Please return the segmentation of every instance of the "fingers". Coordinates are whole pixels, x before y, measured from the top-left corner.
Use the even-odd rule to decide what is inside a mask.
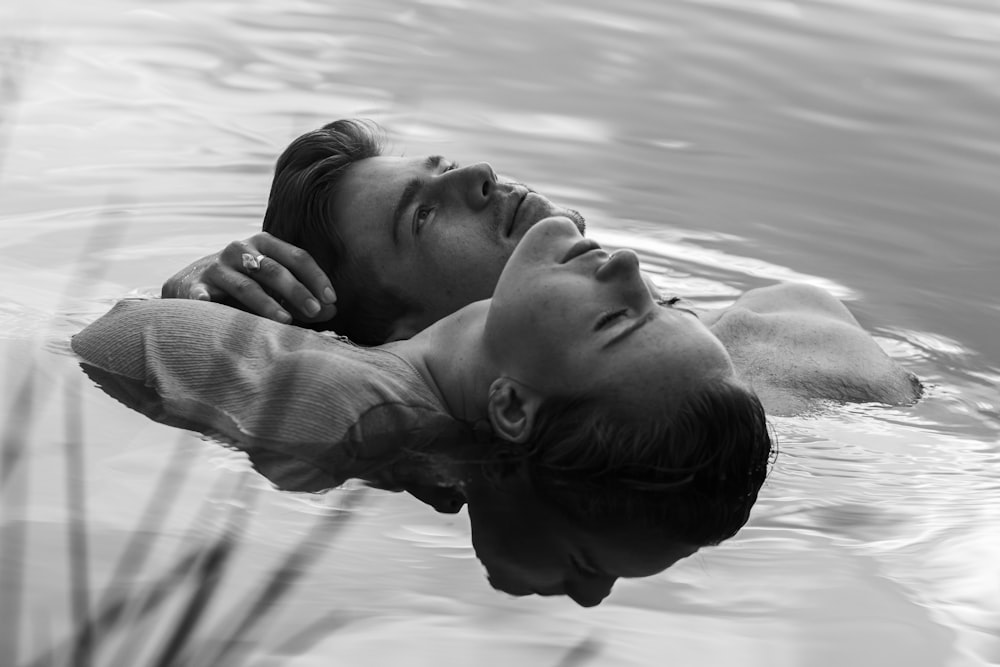
[[[225,293],[217,290],[213,290],[211,285],[204,282],[203,278],[206,271],[211,265],[219,261],[219,254],[213,254],[198,259],[172,276],[163,283],[161,293],[161,298],[182,298],[204,300],[220,300],[225,297]]]
[[[237,302],[245,309],[258,315],[284,323],[290,323],[293,319],[290,313],[270,295],[265,291],[264,287],[253,278],[225,263],[220,262],[209,267],[204,274],[205,281]],[[225,250],[221,258],[225,257]]]
[[[261,233],[251,238],[257,249],[268,258],[276,261],[280,266],[288,271],[320,304],[331,305],[336,302],[336,295],[328,276],[307,251],[278,239],[266,233]],[[302,307],[306,305],[296,301],[296,306]]]
[[[212,299],[207,286],[202,283],[197,283],[190,288],[187,298],[196,300],[211,301]]]
[[[283,322],[289,321],[292,314],[298,321],[313,322],[330,320],[336,313],[336,296],[326,275],[307,252],[265,233],[259,233],[245,240],[231,242],[219,256],[219,261],[205,271],[205,281],[222,290],[253,312]]]
[[[280,322],[290,323],[293,318],[305,322],[329,321],[336,313],[336,295],[328,277],[308,252],[261,231],[247,239],[230,242],[222,252],[201,258],[164,282],[161,294],[164,298],[184,298],[215,301],[233,300],[249,311]]]

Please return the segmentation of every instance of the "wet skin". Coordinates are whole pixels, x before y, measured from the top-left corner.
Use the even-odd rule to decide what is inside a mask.
[[[576,212],[556,205],[524,185],[500,179],[487,162],[462,167],[440,156],[413,158],[382,156],[359,161],[348,169],[332,205],[339,233],[357,264],[354,280],[364,280],[412,305],[412,313],[399,326],[392,339],[406,338],[474,301],[490,297],[507,260],[527,230],[542,219],[555,215],[566,216],[582,231],[585,220]],[[338,293],[351,287],[337,285]]]
[[[715,379],[734,379],[734,368],[723,345],[692,312],[658,305],[640,274],[636,255],[629,250],[608,254],[594,242],[583,238],[571,220],[553,216],[538,222],[526,232],[502,272],[493,298],[472,304],[411,339],[393,345],[393,350],[421,368],[452,414],[473,424],[487,416],[496,436],[519,443],[548,399],[559,397],[594,397],[616,419],[661,420],[701,383]],[[568,595],[582,605],[594,606],[607,596],[618,577],[648,577],[696,551],[692,545],[676,543],[635,524],[595,527],[570,520],[561,509],[536,497],[528,480],[505,480],[495,487],[488,481],[466,486],[474,544],[495,588],[516,595]]]
[[[620,250],[608,255],[595,241],[584,238],[570,220],[556,217],[539,222],[527,232],[508,262],[494,291],[486,321],[486,346],[503,373],[544,396],[597,396],[614,403],[629,416],[661,416],[701,383],[735,376],[735,371],[726,348],[692,311],[658,305],[640,273],[638,259],[632,250]]]
[[[529,228],[504,269],[484,317],[483,344],[498,373],[519,383],[523,390],[543,399],[559,396],[592,396],[613,407],[619,417],[634,419],[661,419],[704,381],[735,378],[733,363],[720,341],[691,311],[658,305],[640,273],[636,255],[628,249],[609,254],[593,241],[583,238],[571,220],[553,216]],[[672,541],[648,528],[625,525],[594,527],[570,519],[561,509],[537,497],[527,479],[505,479],[502,485],[478,484],[468,490],[474,545],[494,587],[513,595],[567,595],[583,607],[600,604],[619,577],[644,577],[660,572],[698,549],[692,545]]]

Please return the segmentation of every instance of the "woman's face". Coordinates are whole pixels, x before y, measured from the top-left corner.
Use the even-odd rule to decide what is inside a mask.
[[[644,577],[656,574],[697,551],[696,547],[657,536],[654,531],[627,524],[601,528],[570,520],[562,510],[541,499],[524,480],[507,478],[498,486],[484,484],[471,489],[468,509],[476,554],[486,569],[492,586],[498,590],[517,596],[536,594],[544,596],[567,595],[579,604],[588,607],[596,605],[609,595],[619,577]]]
[[[505,266],[492,299],[486,325],[487,345],[503,374],[547,396],[594,396],[616,401],[619,408],[642,414],[653,400],[658,411],[680,402],[686,392],[709,380],[731,377],[734,372],[730,357],[719,341],[691,311],[657,305],[643,280],[634,251],[621,250],[609,255],[594,241],[583,238],[570,220],[556,217],[541,221],[527,232]]]

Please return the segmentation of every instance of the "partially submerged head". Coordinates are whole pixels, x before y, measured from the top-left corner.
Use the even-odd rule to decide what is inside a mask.
[[[584,240],[569,221],[554,218],[540,222],[527,233],[502,274],[486,320],[485,343],[498,371],[491,386],[487,409],[496,440],[492,459],[500,474],[521,474],[535,495],[556,508],[563,520],[590,534],[612,534],[617,545],[634,541],[638,552],[654,554],[647,563],[666,565],[700,548],[729,538],[745,523],[765,476],[772,446],[763,409],[755,394],[738,382],[727,351],[694,313],[657,305],[639,273],[635,254],[625,251],[609,255],[593,242]],[[640,570],[625,562],[589,577],[569,567],[562,585],[511,578],[510,557],[497,560],[495,584],[511,592],[572,593],[588,582],[588,596],[576,595],[593,603],[602,585],[606,596],[614,579]]]
[[[309,251],[330,276],[338,295],[338,313],[331,327],[359,342],[373,344],[407,338],[461,307],[491,295],[505,263],[525,231],[540,220],[552,215],[569,215],[582,230],[584,219],[575,212],[555,205],[522,184],[501,180],[487,162],[462,166],[442,156],[400,157],[382,155],[383,138],[376,124],[354,120],[340,120],[295,139],[278,160],[263,230]]]
[[[721,381],[693,391],[677,409],[665,408],[660,416],[652,408],[647,419],[624,418],[599,401],[550,400],[540,406],[531,438],[522,443],[496,442],[485,476],[498,481],[491,492],[468,498],[475,547],[495,587],[512,594],[566,594],[584,606],[600,603],[619,577],[640,577],[657,573],[704,546],[714,545],[734,535],[746,523],[766,474],[772,446],[763,410],[753,394],[734,382]],[[531,497],[534,510],[510,509],[525,504],[517,495]]]
[[[466,491],[473,543],[477,555],[487,572],[491,585],[498,590],[517,596],[536,594],[545,596],[566,595],[582,606],[597,606],[610,592],[619,577],[644,577],[656,574],[695,552],[698,546],[665,538],[660,530],[645,531],[635,528],[624,520],[615,525],[599,525],[571,517],[562,507],[540,494],[523,470],[504,474],[503,478],[472,485]]]
[[[553,508],[552,518],[577,528],[576,537],[596,546],[610,535],[617,550],[593,556],[590,573],[559,586],[550,578],[543,586],[498,574],[495,583],[512,592],[566,592],[585,605],[600,602],[618,576],[640,576],[663,568],[702,547],[730,537],[745,521],[764,477],[771,446],[763,411],[754,394],[737,382],[728,352],[692,312],[656,305],[639,271],[636,255],[628,250],[609,255],[579,234],[583,220],[520,185],[500,181],[487,163],[461,167],[442,157],[400,158],[382,156],[378,131],[358,121],[340,121],[297,139],[279,159],[264,229],[311,252],[330,275],[339,294],[335,329],[365,344],[405,338],[471,302],[493,295],[485,325],[485,343],[499,372],[490,389],[486,410],[497,441],[493,461],[503,475],[513,469],[530,492]],[[477,545],[499,544],[477,519],[489,505],[480,504],[473,516]],[[483,558],[493,572],[517,559],[506,545],[503,558]],[[567,540],[546,550],[564,565]]]

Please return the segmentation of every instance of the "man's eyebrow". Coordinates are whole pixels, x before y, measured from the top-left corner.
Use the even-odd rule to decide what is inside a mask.
[[[424,181],[416,177],[408,181],[393,211],[392,237],[393,245],[398,244],[400,226],[402,225],[402,216],[412,203],[422,188]],[[423,163],[423,167],[429,171],[433,171],[437,169],[445,158],[440,155],[431,155],[426,158]]]
[[[654,319],[658,311],[654,308],[648,313],[642,317],[636,320],[604,344],[601,349],[606,349],[616,344],[629,336],[641,328]]]

